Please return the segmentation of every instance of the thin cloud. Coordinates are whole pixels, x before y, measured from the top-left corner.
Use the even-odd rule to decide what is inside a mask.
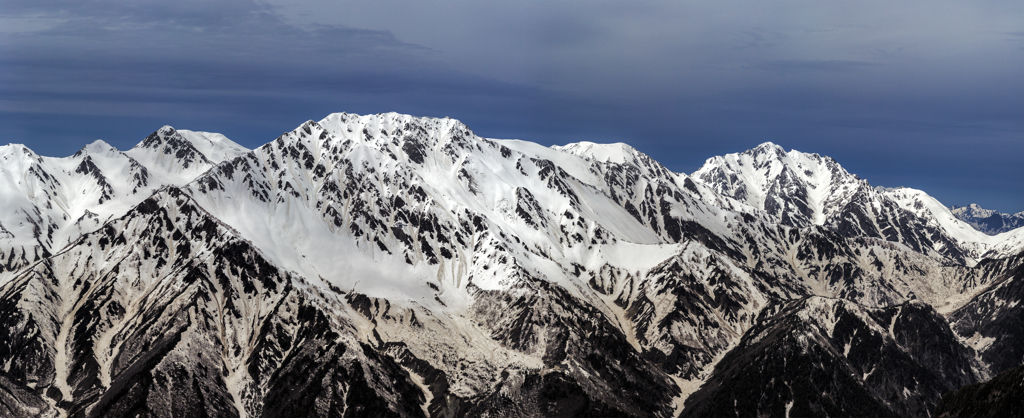
[[[782,74],[788,74],[808,72],[851,72],[877,66],[877,63],[865,61],[837,60],[775,60],[761,63],[747,67]]]

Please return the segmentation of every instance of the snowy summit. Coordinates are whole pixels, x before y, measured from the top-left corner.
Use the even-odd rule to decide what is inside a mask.
[[[125,152],[97,140],[69,158],[41,157],[22,145],[0,146],[0,323],[0,386],[7,393],[0,416],[133,416],[143,410],[154,415],[265,416],[478,416],[716,416],[725,405],[738,415],[923,416],[932,412],[944,393],[1019,365],[1024,334],[1017,325],[1024,228],[989,235],[920,190],[875,188],[830,158],[765,144],[744,152],[711,158],[694,174],[676,173],[629,145],[582,142],[552,148],[526,141],[483,138],[455,119],[337,113],[306,123],[252,150],[217,134],[162,127]]]

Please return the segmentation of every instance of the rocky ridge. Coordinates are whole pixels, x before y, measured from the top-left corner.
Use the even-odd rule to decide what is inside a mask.
[[[1024,227],[1024,212],[1020,212],[1013,214],[1006,214],[991,210],[982,208],[976,204],[960,207],[954,206],[950,208],[951,212],[959,219],[969,224],[976,229],[990,235],[996,235],[1016,229]]]
[[[4,403],[14,415],[101,416],[205,414],[221,416],[282,416],[297,411],[310,416],[697,416],[728,400],[739,385],[729,364],[750,365],[753,359],[790,359],[782,369],[764,363],[762,375],[780,382],[758,402],[735,410],[742,415],[787,407],[854,417],[854,403],[896,416],[912,416],[933,409],[943,391],[981,380],[1018,360],[1012,348],[980,343],[1012,334],[1023,247],[1008,235],[980,239],[960,233],[935,210],[923,211],[851,175],[831,159],[765,145],[737,156],[717,157],[692,176],[671,171],[628,145],[582,143],[550,148],[527,142],[480,138],[459,121],[393,114],[369,115],[334,114],[302,126],[250,152],[218,135],[162,128],[127,153],[95,143],[67,160],[40,157],[23,147],[4,146],[2,170],[11,186],[0,244],[5,269],[0,278],[0,307],[5,313],[0,382],[15,399]],[[837,380],[869,403],[827,391],[785,395],[804,371],[832,377],[883,366],[868,378]],[[842,327],[821,325],[824,318],[842,317]],[[69,198],[78,189],[88,190],[83,201]]]

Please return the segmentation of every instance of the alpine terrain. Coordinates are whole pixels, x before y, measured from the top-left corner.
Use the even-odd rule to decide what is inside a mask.
[[[995,211],[982,208],[974,203],[963,207],[951,206],[951,212],[958,218],[968,223],[977,229],[990,235],[995,235],[1004,232],[1010,231],[1017,228],[1024,227],[1024,211],[1013,214],[1006,214]]]
[[[714,157],[693,174],[675,173],[628,145],[583,142],[549,148],[526,141],[481,138],[459,121],[394,114],[361,115],[338,113],[303,125],[251,151],[218,134],[161,128],[126,152],[98,140],[65,159],[40,156],[23,145],[0,146],[0,416],[89,417],[514,417],[935,416],[941,399],[945,411],[968,410],[991,386],[978,385],[1005,371],[1017,377],[1024,362],[1024,229],[996,228],[942,204],[921,190],[875,188],[827,156],[790,151],[769,142],[741,153]]]

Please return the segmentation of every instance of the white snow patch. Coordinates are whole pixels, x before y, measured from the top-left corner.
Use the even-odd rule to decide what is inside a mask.
[[[678,376],[671,376],[670,375],[682,392],[672,400],[674,408],[673,417],[678,417],[682,412],[684,408],[686,399],[700,388],[705,383],[705,379],[698,379],[690,380],[684,379]]]

